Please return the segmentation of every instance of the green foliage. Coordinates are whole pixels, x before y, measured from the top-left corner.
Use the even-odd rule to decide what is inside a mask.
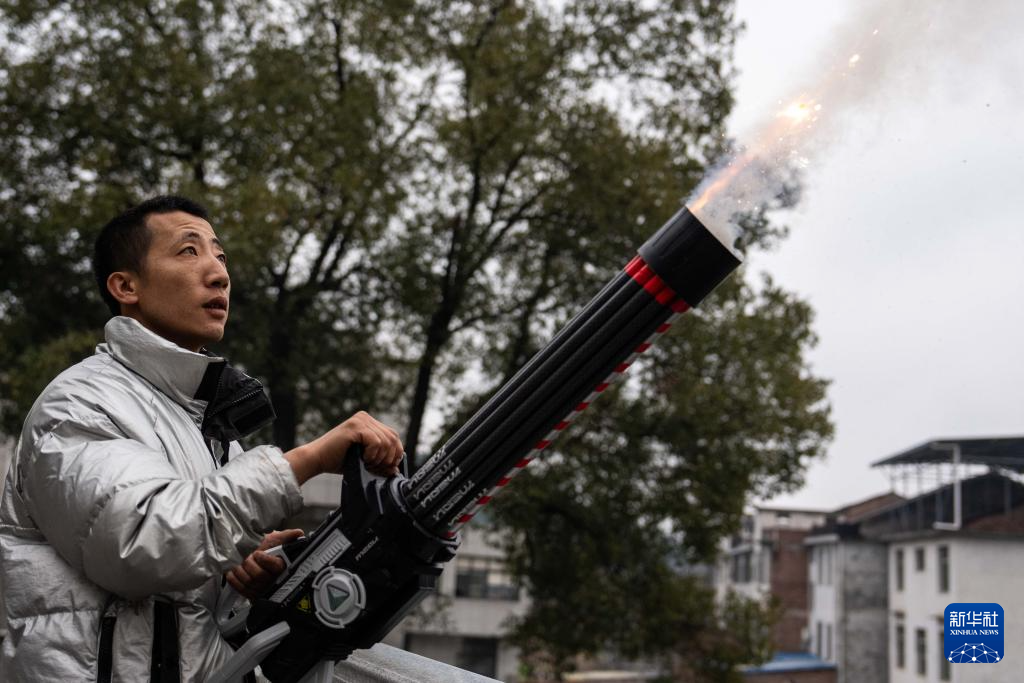
[[[35,394],[66,364],[89,351],[107,317],[90,276],[88,258],[98,228],[121,208],[162,191],[190,195],[208,205],[229,254],[234,293],[224,353],[267,382],[279,417],[272,437],[283,448],[362,407],[405,427],[406,448],[420,456],[444,434],[422,432],[426,412],[441,413],[448,432],[488,392],[516,369],[631,256],[637,245],[672,213],[728,145],[722,124],[731,106],[730,59],[737,28],[729,2],[582,0],[575,2],[397,0],[69,1],[0,0],[0,430],[15,434]],[[735,277],[637,369],[636,382],[607,397],[553,459],[525,477],[498,516],[521,544],[511,548],[514,567],[537,598],[519,633],[557,658],[605,646],[628,653],[676,652],[685,634],[714,633],[706,592],[678,568],[709,557],[717,539],[734,527],[745,494],[792,488],[809,458],[819,455],[830,430],[821,381],[811,376],[803,359],[812,340],[809,307],[767,282],[754,288]],[[743,249],[763,248],[784,233],[762,214],[749,217]],[[704,651],[730,665],[711,634]]]

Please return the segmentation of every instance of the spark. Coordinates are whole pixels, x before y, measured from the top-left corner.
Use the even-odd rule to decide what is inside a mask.
[[[779,115],[790,119],[795,123],[800,123],[808,119],[814,111],[820,110],[820,105],[815,105],[815,103],[808,101],[802,101],[798,100],[783,109]]]

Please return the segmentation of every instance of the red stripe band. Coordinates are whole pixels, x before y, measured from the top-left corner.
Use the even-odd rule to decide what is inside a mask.
[[[638,272],[644,263],[640,256],[637,255],[625,266],[624,271],[632,277]]]
[[[581,402],[576,406],[575,410],[576,412],[580,412],[586,409],[589,405],[589,403],[585,402]]]
[[[515,467],[521,469],[527,466],[532,460],[532,458],[524,458],[516,463]]]
[[[656,331],[658,334],[662,334],[668,331],[671,327],[671,323],[664,323],[658,327]]]
[[[664,290],[666,286],[663,280],[655,274],[644,285],[644,289],[653,296],[653,295],[657,295]]]
[[[485,495],[478,499],[477,504],[483,506],[481,505],[485,505],[491,500],[491,496],[487,495]]]
[[[466,523],[467,522],[472,519],[473,515],[471,514],[464,514],[458,519],[457,523],[462,524]]]
[[[601,393],[609,387],[609,383],[605,382],[598,385],[595,389],[596,393]]]
[[[636,274],[632,275],[633,279],[642,286],[646,284],[651,278],[655,276],[654,272],[645,263]]]
[[[614,372],[619,373],[623,373],[630,367],[630,363],[622,363],[615,368]]]
[[[655,297],[657,302],[663,305],[669,305],[676,297],[675,291],[664,282],[638,255],[626,265],[624,270],[629,275],[650,294]],[[676,312],[684,312],[690,308],[684,303],[680,307],[680,301],[672,305],[672,310]]]
[[[506,485],[511,481],[511,477],[503,477],[497,482],[496,486],[501,487],[502,487]]]
[[[643,353],[650,348],[652,344],[648,342],[644,342],[637,347],[636,352],[639,353]]]
[[[553,428],[556,430],[560,431],[565,429],[571,424],[567,421],[561,421]]]
[[[686,302],[680,299],[671,304],[671,309],[677,313],[683,313],[689,310],[690,306]]]

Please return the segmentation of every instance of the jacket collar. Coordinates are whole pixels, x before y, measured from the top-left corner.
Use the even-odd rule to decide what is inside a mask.
[[[197,423],[201,423],[208,400],[197,399],[196,395],[204,377],[211,365],[227,363],[222,357],[189,351],[150,331],[132,317],[117,316],[110,319],[104,329],[106,343],[97,347],[97,353],[108,353],[131,370],[141,376],[173,400],[183,406]]]
[[[97,353],[107,353],[149,382],[184,408],[206,437],[222,443],[239,440],[273,421],[276,414],[259,381],[232,367],[222,357],[189,351],[150,331],[132,317],[116,316],[105,325],[105,343],[97,347]]]

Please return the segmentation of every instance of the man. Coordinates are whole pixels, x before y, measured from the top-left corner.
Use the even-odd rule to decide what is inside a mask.
[[[264,534],[301,509],[300,484],[321,472],[340,472],[349,446],[362,443],[368,467],[380,474],[396,473],[403,448],[396,432],[364,413],[355,415],[317,439],[285,453],[266,444],[243,452],[236,441],[274,418],[260,384],[204,349],[222,338],[229,313],[231,287],[225,252],[201,206],[181,197],[157,197],[125,212],[104,227],[96,243],[94,268],[102,296],[114,315],[105,327],[105,340],[91,357],[61,373],[41,394],[28,414],[8,475],[0,510],[0,569],[7,600],[8,633],[0,660],[0,681],[87,681],[203,680],[233,652],[218,632],[213,612],[224,578],[239,591],[251,595],[283,570],[283,561],[256,551],[296,535],[297,531]]]

